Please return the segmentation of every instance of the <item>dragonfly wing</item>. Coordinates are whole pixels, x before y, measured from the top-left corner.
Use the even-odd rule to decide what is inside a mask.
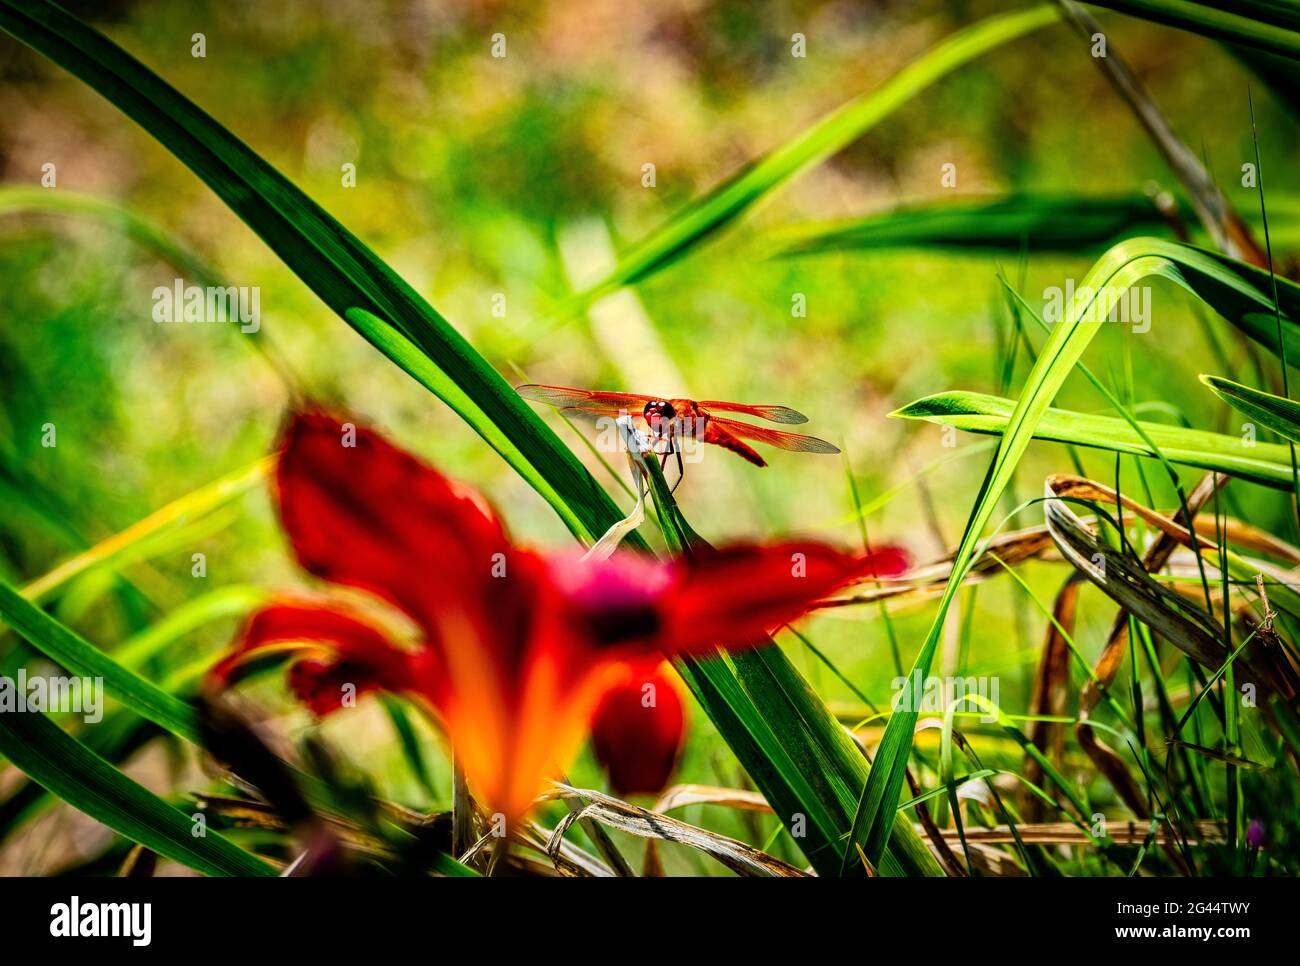
[[[770,405],[751,405],[715,400],[700,400],[699,405],[706,410],[741,413],[778,423],[789,424],[800,424],[808,422],[808,417],[789,407]]]
[[[712,421],[735,436],[790,451],[827,454],[839,454],[839,448],[828,442],[814,437],[760,427],[734,420],[720,417],[712,417]]]
[[[597,424],[603,419],[613,420],[621,415],[641,416],[638,410],[630,411],[613,407],[593,406],[582,407],[572,406],[559,409],[560,414],[569,418]]]
[[[631,412],[640,412],[648,402],[657,397],[626,393],[592,391],[577,388],[532,384],[528,384],[515,388],[520,396],[531,401],[540,402],[559,408],[598,408],[613,412],[626,409]]]

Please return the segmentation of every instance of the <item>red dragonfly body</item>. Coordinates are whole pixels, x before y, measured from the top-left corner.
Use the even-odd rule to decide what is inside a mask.
[[[835,454],[840,450],[826,441],[809,436],[757,426],[735,419],[714,415],[714,411],[746,414],[778,423],[795,424],[807,422],[807,417],[788,407],[769,405],[752,405],[713,400],[671,399],[641,394],[595,391],[566,387],[530,384],[518,387],[517,391],[524,398],[554,406],[565,414],[594,418],[638,414],[644,418],[656,438],[666,441],[663,458],[676,453],[681,471],[681,455],[677,440],[688,438],[723,447],[761,468],[768,464],[746,440],[757,442],[796,452]]]

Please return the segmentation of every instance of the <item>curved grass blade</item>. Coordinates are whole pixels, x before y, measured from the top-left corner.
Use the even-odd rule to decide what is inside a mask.
[[[823,162],[854,141],[920,91],[957,68],[1010,41],[1056,21],[1057,13],[1050,4],[995,15],[953,34],[874,90],[865,92],[829,114],[706,195],[690,203],[664,225],[626,251],[606,277],[566,300],[553,317],[559,322],[574,317],[603,296],[654,273],[735,220],[784,183]]]
[[[112,765],[56,726],[48,717],[39,713],[0,713],[0,751],[28,776],[71,805],[134,842],[207,875],[270,876],[278,874],[272,866],[212,830],[203,836],[194,836],[192,819],[115,769]]]
[[[0,186],[0,215],[39,214],[83,219],[101,224],[119,232],[199,285],[205,287],[224,287],[225,283],[211,267],[166,231],[117,203],[66,189],[51,191],[47,189],[13,185]],[[296,377],[265,333],[260,331],[250,338],[251,333],[241,333],[240,343],[246,343],[262,355],[284,383],[291,387],[296,385]]]
[[[44,602],[71,580],[93,570],[121,563],[141,551],[142,545],[159,534],[195,521],[241,496],[265,479],[273,463],[273,458],[263,457],[248,466],[220,478],[183,496],[123,530],[66,560],[23,588],[23,595],[33,602]]]
[[[1045,502],[1045,518],[1054,542],[1068,563],[1121,606],[1207,669],[1218,667],[1226,654],[1220,626],[1213,615],[1167,588],[1149,574],[1132,555],[1114,550],[1098,538],[1062,500],[1050,499]]]
[[[723,835],[690,825],[668,816],[647,811],[635,805],[596,791],[557,784],[557,795],[567,800],[574,799],[579,806],[557,824],[547,848],[556,851],[569,827],[581,817],[585,816],[624,833],[646,839],[671,841],[703,852],[741,876],[773,877],[804,877],[806,873],[754,847]]]
[[[105,715],[104,719],[94,729],[87,729],[75,737],[89,750],[115,767],[163,732],[154,725],[124,711],[116,711]],[[44,786],[34,780],[17,782],[0,804],[0,837],[7,837],[23,824],[32,820],[57,803],[58,799]]]
[[[1290,489],[1291,472],[1287,447],[1276,444],[1251,442],[1242,437],[1143,421],[1139,425],[1169,461],[1216,471],[1272,487]],[[922,420],[975,433],[1003,435],[1015,406],[1014,400],[973,392],[949,391],[921,398],[890,414],[894,418]],[[1122,418],[1052,408],[1045,411],[1034,433],[1034,438],[1146,457],[1159,458],[1144,439]]]
[[[1220,40],[1237,43],[1300,61],[1300,12],[1290,3],[1279,3],[1272,0],[1232,0],[1231,10],[1221,3],[1204,3],[1193,0],[1087,0],[1091,5],[1104,7]]]
[[[1265,269],[1250,265],[1217,252],[1144,236],[1122,243],[1107,253],[1103,261],[1135,263],[1145,277],[1158,276],[1173,282],[1194,295],[1250,338],[1279,356],[1284,346],[1287,358],[1300,360],[1300,285],[1272,275]],[[1276,302],[1273,294],[1276,281]],[[1277,338],[1280,329],[1282,342]]]
[[[200,627],[222,619],[241,618],[268,601],[272,595],[262,588],[248,585],[230,585],[213,590],[190,599],[129,638],[124,640],[113,650],[112,655],[117,662],[130,669],[138,669],[180,638]]]
[[[76,675],[102,679],[107,692],[138,714],[175,735],[197,743],[198,734],[192,708],[121,665],[35,605],[7,583],[0,581],[0,618],[49,658]]]
[[[476,405],[463,384],[467,380],[454,378],[438,365],[425,351],[380,317],[362,308],[351,308],[343,314],[351,325],[404,371],[468,421],[486,442],[491,446],[542,495],[576,536],[597,539],[604,531],[591,532],[593,512],[581,513],[568,503],[548,481],[547,473],[539,471],[524,458],[507,431],[490,419],[483,419],[478,426],[466,414],[476,413]],[[597,504],[613,506],[620,520],[622,514],[595,481],[582,469],[590,488],[604,499],[593,498]],[[544,423],[539,422],[542,430],[557,448],[564,449]],[[628,536],[629,544],[645,547],[637,533]],[[480,356],[479,361],[497,378],[496,374]]]
[[[216,589],[188,601],[119,645],[112,653],[112,658],[127,669],[137,670],[147,661],[156,657],[169,645],[202,625],[219,620],[242,616],[266,600],[266,592],[259,588],[235,585]],[[163,731],[127,710],[114,710],[105,714],[103,720],[80,736],[85,746],[111,763],[121,761]],[[40,799],[46,793],[38,784],[15,787],[0,804],[0,838],[7,828],[32,814],[43,804]],[[174,670],[163,679],[160,686],[166,693],[188,697],[199,679],[216,659],[218,655],[207,655]]]
[[[66,189],[51,191],[44,188],[7,185],[0,187],[0,215],[37,214],[84,218],[113,227],[201,285],[222,285],[215,272],[162,229],[137,215],[129,209],[116,203]]]
[[[1283,397],[1252,388],[1222,377],[1202,374],[1199,379],[1218,396],[1238,411],[1293,442],[1300,442],[1300,403]]]

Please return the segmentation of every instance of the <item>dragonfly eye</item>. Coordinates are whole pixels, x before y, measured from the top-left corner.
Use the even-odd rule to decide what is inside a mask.
[[[663,421],[671,420],[675,414],[674,408],[666,401],[659,400],[648,402],[644,409],[644,417],[652,427],[656,427]]]

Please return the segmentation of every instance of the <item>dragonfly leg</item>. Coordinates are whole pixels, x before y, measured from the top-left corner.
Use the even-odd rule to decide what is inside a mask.
[[[679,477],[670,490],[670,494],[675,494],[676,490],[684,478],[684,467],[682,453],[680,449],[675,450],[676,456],[676,460],[679,472]]]

